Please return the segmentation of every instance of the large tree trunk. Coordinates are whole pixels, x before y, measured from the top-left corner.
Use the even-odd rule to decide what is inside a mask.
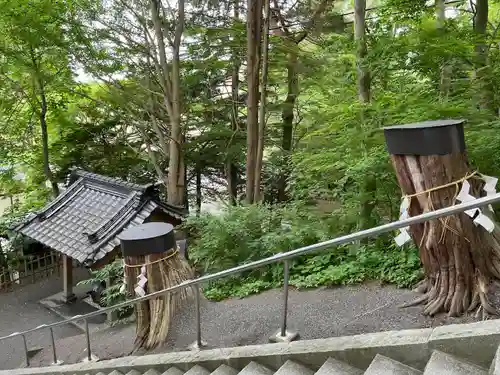
[[[230,156],[228,157],[226,169],[226,177],[228,185],[228,190],[230,202],[232,205],[236,205],[238,197],[237,198],[238,188],[238,167],[235,161],[234,153],[231,149],[235,132],[239,132],[239,126],[238,122],[239,116],[239,74],[241,66],[240,54],[238,48],[234,47],[232,56],[233,66],[231,85],[232,95],[231,127],[233,134],[227,148],[230,149]],[[239,21],[239,12],[240,0],[234,0],[233,5],[233,17],[235,23]]]
[[[366,0],[355,0],[355,16],[354,20],[355,28],[355,37],[357,44],[357,68],[358,72],[357,79],[358,93],[360,101],[367,104],[370,100],[370,87],[371,81],[370,74],[365,61],[367,53],[366,30],[365,20],[366,16]]]
[[[287,190],[287,183],[290,175],[291,157],[293,141],[294,119],[294,112],[297,99],[299,93],[298,58],[297,51],[299,47],[294,41],[288,41],[287,45],[290,51],[288,56],[287,67],[287,96],[283,104],[282,113],[282,144],[283,160],[282,171],[278,183],[278,202],[284,202],[288,199]]]
[[[175,32],[171,47],[172,59],[170,67],[167,61],[166,45],[164,39],[164,25],[162,19],[163,8],[159,0],[150,0],[151,13],[160,62],[157,68],[158,80],[162,87],[165,107],[168,113],[170,129],[170,138],[168,142],[169,162],[167,180],[167,199],[168,203],[181,207],[184,205],[184,189],[185,171],[183,151],[183,137],[181,121],[181,98],[180,65],[180,45],[185,23],[185,0],[178,0],[178,17],[175,28]]]
[[[488,50],[486,38],[487,38],[488,14],[488,0],[476,0],[476,11],[474,19],[474,30],[477,39],[475,47],[476,55],[475,78],[478,95],[478,99],[480,108],[488,110],[495,111],[493,100],[492,90],[489,78],[488,78],[490,74],[488,64]]]
[[[355,36],[357,47],[356,55],[357,69],[357,86],[358,96],[361,103],[369,103],[371,99],[371,75],[366,63],[367,50],[366,29],[366,0],[355,0],[355,16],[354,20]],[[361,229],[366,229],[376,224],[373,217],[373,213],[376,203],[376,180],[374,176],[369,175],[365,177],[361,198],[361,202],[360,219],[359,224]]]
[[[257,202],[263,199],[263,195],[261,189],[262,172],[264,147],[265,131],[266,118],[267,92],[268,68],[269,34],[270,24],[270,0],[264,0],[264,23],[263,30],[262,53],[262,69],[260,89],[259,125],[258,136],[257,158],[255,166],[255,176],[254,197],[254,201]]]
[[[491,234],[480,225],[476,226],[472,218],[464,213],[410,226],[410,232],[413,240],[418,247],[425,274],[425,280],[420,289],[425,293],[422,297],[406,306],[425,303],[424,314],[430,315],[445,312],[452,316],[457,316],[476,309],[484,315],[497,313],[487,298],[491,282],[500,278],[500,233],[497,227]],[[449,141],[448,146],[432,145],[414,145],[423,140],[413,129],[407,136],[412,138],[416,143],[404,142],[400,128],[392,136],[386,131],[389,151],[394,153],[391,157],[403,195],[410,196],[409,216],[413,216],[453,205],[463,184],[464,177],[470,185],[470,194],[476,197],[484,196],[483,188],[484,184],[478,175],[471,177],[472,170],[469,164],[465,150],[462,146],[455,146],[461,142]],[[431,132],[441,132],[440,128],[431,126],[425,129],[428,137],[435,136]],[[491,213],[485,208],[479,212],[491,218]],[[456,133],[449,136],[455,140],[464,136]],[[453,149],[452,153],[444,154],[438,150]],[[417,147],[422,155],[411,155]],[[405,148],[411,148],[412,152],[405,152]],[[459,128],[458,132],[463,132],[463,128]]]
[[[45,178],[50,182],[54,196],[57,197],[59,194],[59,188],[50,167],[49,153],[48,130],[46,119],[48,108],[46,96],[44,83],[41,78],[37,59],[33,50],[31,50],[31,55],[34,71],[34,80],[40,100],[39,117],[42,139],[42,147],[43,163]]]
[[[259,136],[258,117],[259,87],[261,28],[262,8],[262,0],[247,0],[247,83],[248,90],[247,103],[247,149],[246,172],[246,197],[247,203],[254,204],[255,194],[255,175],[258,150],[258,140]]]
[[[451,83],[451,66],[448,61],[445,61],[441,67],[439,87],[440,93],[442,99],[448,99]],[[445,36],[446,9],[446,0],[436,0],[435,4],[436,18],[437,29],[441,36]]]

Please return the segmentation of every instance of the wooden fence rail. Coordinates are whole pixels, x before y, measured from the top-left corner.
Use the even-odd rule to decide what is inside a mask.
[[[61,268],[61,258],[59,253],[53,252],[49,252],[44,254],[36,256],[31,259],[25,259],[16,266],[7,267],[0,267],[0,291],[11,291],[17,286],[32,284],[39,280],[47,278],[55,274],[60,274]]]

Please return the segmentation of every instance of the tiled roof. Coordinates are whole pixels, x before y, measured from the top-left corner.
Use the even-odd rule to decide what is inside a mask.
[[[36,214],[32,215],[24,222],[16,227],[17,231],[57,251],[67,255],[83,263],[93,263],[102,258],[120,244],[117,237],[122,231],[132,226],[138,225],[144,222],[156,208],[160,208],[169,215],[181,220],[187,214],[183,209],[160,202],[153,185],[140,185],[79,170],[72,170],[69,187],[52,202]]]

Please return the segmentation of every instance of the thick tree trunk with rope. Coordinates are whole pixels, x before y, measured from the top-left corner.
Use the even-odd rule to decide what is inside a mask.
[[[172,226],[164,223],[147,223],[130,229],[121,235],[122,247],[124,258],[124,277],[127,293],[131,296],[137,297],[157,292],[177,285],[195,277],[188,263],[180,253],[175,238]],[[133,352],[143,349],[150,350],[164,344],[167,340],[171,321],[181,305],[186,302],[193,292],[192,288],[183,288],[181,290],[139,303],[135,305],[136,321],[136,338]]]
[[[491,233],[482,226],[474,223],[480,214],[485,215],[493,225],[493,213],[486,207],[471,216],[464,213],[411,226],[409,231],[414,242],[418,247],[425,274],[425,280],[420,283],[417,289],[423,293],[422,297],[404,306],[424,304],[424,314],[431,316],[445,311],[450,316],[457,316],[474,311],[485,318],[488,314],[497,314],[489,299],[492,283],[500,278],[500,232],[497,225]],[[390,134],[386,131],[386,138],[398,181],[403,193],[409,200],[408,216],[414,216],[456,204],[463,185],[468,183],[470,187],[469,194],[476,198],[486,195],[484,188],[484,180],[469,164],[465,147],[451,147],[454,152],[444,153],[428,152],[433,146],[411,146],[411,142],[397,146],[389,140]],[[419,148],[423,151],[421,155],[393,151],[400,147]],[[415,133],[405,135],[417,143]],[[458,132],[464,132],[460,123]],[[436,142],[434,149],[441,146]]]

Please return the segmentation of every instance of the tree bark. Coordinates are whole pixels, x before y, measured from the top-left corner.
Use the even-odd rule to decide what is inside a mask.
[[[488,14],[489,10],[488,5],[488,0],[476,0],[476,11],[474,19],[474,31],[476,35],[476,43],[475,47],[476,57],[475,77],[478,94],[479,107],[483,109],[495,112],[495,108],[493,106],[493,97],[491,85],[489,78],[490,73],[488,65],[488,50],[486,38],[487,38]]]
[[[355,0],[354,7],[354,21],[355,37],[357,48],[356,54],[357,72],[357,89],[360,102],[366,104],[370,102],[371,98],[371,75],[366,63],[367,50],[366,29],[366,0]],[[361,229],[367,229],[374,225],[375,221],[372,216],[376,203],[376,180],[374,176],[369,175],[365,177],[361,198],[361,202],[360,219],[359,224]],[[365,115],[363,110],[362,116]]]
[[[201,215],[202,195],[202,182],[201,178],[202,176],[201,169],[198,165],[195,172],[196,174],[196,215],[199,217]]]
[[[366,103],[370,102],[370,88],[371,80],[369,71],[366,66],[367,45],[366,38],[366,25],[365,21],[366,15],[366,0],[355,0],[355,16],[354,18],[355,38],[357,46],[357,82],[359,99],[362,103]]]
[[[247,104],[247,149],[246,172],[246,197],[247,203],[251,204],[255,202],[255,175],[258,150],[258,140],[259,136],[258,117],[259,85],[260,59],[261,28],[262,8],[262,0],[247,0],[247,7],[248,11],[247,18],[247,85],[248,89]]]
[[[425,304],[424,313],[431,316],[444,311],[450,316],[457,316],[474,310],[479,307],[484,316],[488,314],[496,314],[496,310],[491,304],[488,297],[489,288],[492,281],[500,278],[500,234],[498,228],[491,234],[480,226],[475,226],[472,219],[465,213],[411,226],[410,231],[415,244],[419,247],[420,255],[426,277],[422,290],[425,294],[417,300],[404,306],[409,306],[421,303]],[[405,196],[418,193],[459,180],[471,172],[466,153],[457,152],[447,155],[416,156],[408,155],[391,155],[399,183]],[[455,185],[412,197],[409,214],[413,216],[452,205],[461,186],[461,182],[459,187]],[[482,180],[472,178],[468,180],[471,186],[471,194],[477,197],[481,196],[483,184]],[[486,207],[482,213],[487,214]]]
[[[45,178],[50,182],[54,197],[59,196],[59,188],[57,183],[54,179],[54,177],[50,167],[48,133],[47,123],[46,119],[48,108],[44,84],[40,74],[41,74],[35,54],[33,50],[31,50],[31,56],[34,72],[34,79],[35,85],[39,99],[40,108],[39,109],[39,121],[41,130],[42,142],[42,148],[43,162]]]
[[[264,0],[264,23],[263,30],[262,53],[262,69],[260,90],[259,126],[258,135],[257,158],[255,168],[255,172],[254,201],[261,201],[263,197],[261,186],[263,159],[264,146],[266,117],[267,93],[268,67],[269,34],[270,22],[270,0]]]
[[[448,98],[451,85],[451,66],[448,61],[444,61],[443,65],[441,66],[440,79],[439,85],[440,95],[443,100]],[[446,30],[445,31],[446,14],[446,0],[436,0],[435,5],[437,30],[440,35],[444,37]]]
[[[299,57],[299,45],[314,29],[319,18],[326,10],[332,0],[322,0],[315,10],[313,14],[306,24],[303,31],[295,36],[285,25],[284,19],[280,11],[280,7],[278,1],[274,0],[274,6],[272,20],[273,33],[283,37],[288,56],[287,65],[287,96],[282,106],[282,141],[283,163],[281,172],[277,182],[278,196],[278,201],[283,202],[287,200],[288,196],[286,191],[291,170],[291,159],[293,143],[294,119],[294,111],[299,92],[299,76],[298,71]],[[277,29],[280,23],[281,29]]]
[[[293,142],[294,112],[297,98],[299,94],[298,67],[298,52],[297,54],[298,45],[293,41],[288,41],[287,45],[289,50],[287,65],[287,96],[283,104],[282,111],[282,144],[283,160],[282,171],[278,183],[278,202],[284,202],[288,199],[287,190],[288,181],[290,173],[292,148]]]
[[[168,113],[170,129],[169,150],[169,160],[167,180],[167,199],[168,203],[181,207],[184,205],[184,179],[184,170],[183,139],[181,119],[181,95],[180,72],[180,45],[185,23],[185,0],[178,0],[178,16],[175,28],[175,33],[171,45],[172,60],[170,69],[167,61],[166,48],[164,37],[164,29],[161,17],[161,3],[157,0],[151,0],[151,11],[157,46],[160,59],[159,80],[162,85],[165,107]]]
[[[239,74],[241,67],[241,62],[239,50],[235,47],[232,53],[233,67],[231,83],[232,99],[231,122],[231,128],[233,135],[228,145],[228,149],[231,149],[234,136],[239,130],[239,126],[238,122],[239,118]],[[238,167],[234,159],[234,153],[230,150],[230,155],[227,161],[226,172],[226,177],[228,185],[228,190],[230,202],[232,205],[236,205],[238,199],[237,195],[238,191]],[[233,5],[233,14],[234,22],[238,22],[240,16],[239,12],[240,0],[234,0]]]

